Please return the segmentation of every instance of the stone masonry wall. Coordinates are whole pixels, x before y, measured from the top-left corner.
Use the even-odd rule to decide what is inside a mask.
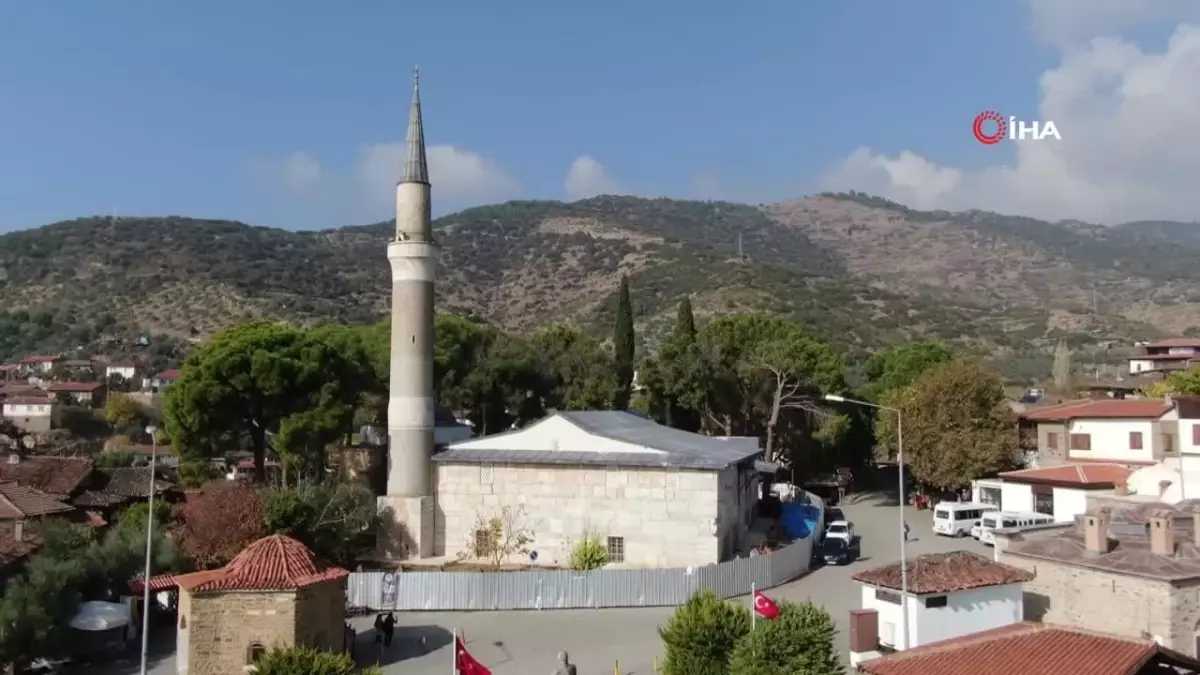
[[[1002,553],[999,561],[1033,572],[1036,578],[1024,585],[1025,600],[1024,615],[1026,620],[1040,621],[1142,639],[1145,633],[1160,638],[1166,647],[1193,654],[1192,641],[1180,642],[1173,627],[1173,587],[1167,582],[1111,573],[1072,565]]]
[[[342,651],[345,622],[345,583],[343,579],[336,582],[326,582],[307,587],[297,592],[296,629],[296,643],[332,651]]]
[[[264,593],[230,593],[190,594],[185,592],[180,593],[189,595],[188,606],[191,610],[188,618],[188,675],[230,675],[243,672],[250,645],[257,642],[267,648],[295,645],[297,620],[296,609],[296,594],[292,592]]]
[[[437,506],[435,516],[435,554],[453,556],[469,550],[478,517],[488,518],[499,514],[503,506],[524,506],[527,522],[536,535],[532,547],[539,552],[539,563],[566,566],[573,546],[589,528],[601,537],[624,537],[626,567],[696,566],[719,562],[719,542],[712,529],[718,513],[718,480],[715,472],[638,469],[609,470],[601,467],[575,466],[540,466],[445,464],[437,464]]]

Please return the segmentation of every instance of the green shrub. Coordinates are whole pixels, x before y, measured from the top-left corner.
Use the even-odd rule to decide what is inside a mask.
[[[731,654],[729,675],[791,675],[797,673],[808,675],[842,675],[844,671],[834,647],[836,629],[830,616],[824,609],[807,603],[799,604],[780,602],[780,614],[775,620],[761,621],[739,641]]]
[[[666,656],[662,671],[663,675],[730,675],[729,661],[736,645],[750,630],[751,622],[749,612],[744,606],[725,602],[710,591],[705,590],[696,593],[684,604],[678,608],[659,633],[666,647]]]
[[[571,569],[582,571],[600,569],[610,561],[605,544],[596,533],[585,532],[583,538],[573,547],[570,558]]]
[[[322,651],[301,646],[286,648],[275,648],[266,652],[254,662],[256,675],[351,675],[357,673],[361,675],[382,675],[378,667],[371,667],[358,671],[354,661],[348,654]]]

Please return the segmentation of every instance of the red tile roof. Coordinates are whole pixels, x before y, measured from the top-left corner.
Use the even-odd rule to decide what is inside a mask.
[[[11,463],[8,458],[0,458],[0,481],[11,481],[55,495],[72,495],[92,473],[92,463],[91,459],[38,456],[21,457],[17,463]]]
[[[1162,400],[1095,400],[1089,399],[1029,410],[1021,416],[1028,421],[1062,421],[1080,419],[1115,419],[1158,418],[1172,409],[1172,405]]]
[[[1167,652],[1150,640],[1138,640],[1063,627],[1031,623],[1019,623],[958,638],[941,641],[860,663],[857,671],[869,675],[1034,675],[1060,675],[1067,673],[1094,675],[1133,675],[1153,659]],[[1172,654],[1174,661],[1183,655]]]
[[[310,550],[297,540],[280,534],[275,534],[254,542],[236,556],[224,568],[177,576],[176,581],[181,588],[195,592],[294,590],[325,581],[339,580],[350,573],[342,568],[321,565]]]
[[[150,590],[155,593],[174,589],[178,587],[175,574],[162,574],[160,575],[152,576],[150,580]],[[136,594],[141,594],[144,588],[142,579],[140,576],[133,579],[129,582],[131,590]]]
[[[1008,482],[1051,483],[1083,487],[1102,488],[1109,488],[1125,484],[1133,469],[1121,464],[1107,463],[1081,463],[1050,467],[1027,469],[1001,473],[1000,477]]]
[[[0,519],[11,520],[23,520],[28,517],[34,517],[74,511],[73,507],[61,501],[54,496],[33,488],[22,486],[14,482],[0,483]]]
[[[19,396],[5,397],[4,404],[29,405],[48,405],[53,403],[53,400],[48,397],[42,396]]]
[[[0,530],[0,569],[4,569],[20,561],[36,551],[39,547],[41,542],[35,534],[28,532],[24,533],[24,539],[18,540],[12,530]]]
[[[48,389],[51,392],[92,392],[104,387],[104,383],[94,382],[55,382],[50,385]]]
[[[907,561],[908,591],[913,594],[945,593],[999,585],[1025,582],[1033,579],[1034,575],[1027,571],[999,563],[979,555],[965,551],[955,551],[950,553],[921,555]],[[897,590],[902,590],[902,577],[901,562],[891,564],[859,572],[852,577],[855,581]]]
[[[27,364],[34,363],[50,363],[58,360],[62,357],[53,355],[30,355],[32,356],[25,357],[22,362]]]
[[[181,370],[177,369],[167,369],[156,375],[156,379],[169,380],[178,380],[181,376]]]

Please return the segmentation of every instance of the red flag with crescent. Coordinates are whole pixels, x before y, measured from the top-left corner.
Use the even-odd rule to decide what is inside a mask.
[[[755,590],[753,595],[754,605],[754,610],[757,614],[765,619],[770,620],[776,619],[780,613],[778,605],[772,600],[760,591]]]
[[[455,642],[456,655],[455,660],[455,665],[458,671],[459,675],[491,675],[491,671],[478,662],[467,650],[464,643],[460,637],[456,637]]]

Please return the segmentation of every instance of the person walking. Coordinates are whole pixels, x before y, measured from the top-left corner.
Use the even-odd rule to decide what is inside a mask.
[[[903,526],[903,533],[904,541],[909,541],[910,527],[906,520]]]
[[[384,613],[378,613],[374,623],[375,635],[374,640],[374,644],[381,645],[383,641],[384,627]]]
[[[392,642],[396,620],[393,613],[389,612],[383,620],[384,646],[386,648],[390,648]]]

